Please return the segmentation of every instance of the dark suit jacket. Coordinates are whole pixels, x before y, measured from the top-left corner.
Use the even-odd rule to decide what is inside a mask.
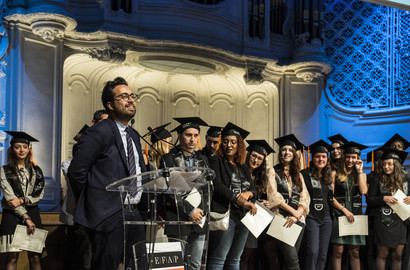
[[[224,160],[219,155],[215,155],[208,158],[210,166],[215,172],[215,179],[213,180],[214,188],[213,196],[211,206],[211,210],[220,213],[224,213],[229,209],[229,205],[231,202],[231,218],[233,214],[238,218],[242,218],[248,211],[248,210],[236,204],[236,194],[230,190],[231,180],[232,176]],[[255,201],[257,192],[248,169],[246,165],[240,165],[238,166],[241,171],[247,178],[250,182],[250,187],[248,191],[250,191],[253,193],[253,197],[251,201]]]
[[[118,192],[106,191],[105,187],[113,182],[123,178],[129,176],[125,151],[127,147],[123,145],[117,125],[113,119],[110,117],[87,129],[79,141],[78,150],[73,159],[68,170],[68,177],[74,193],[77,203],[74,219],[77,223],[84,225],[86,227],[100,231],[111,231],[114,227],[118,219],[122,219],[122,203]],[[131,128],[131,135],[138,151],[140,167],[142,172],[146,171],[139,140],[140,136],[137,131]]]

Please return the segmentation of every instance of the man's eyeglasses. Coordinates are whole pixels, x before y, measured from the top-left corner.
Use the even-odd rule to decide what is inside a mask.
[[[114,99],[118,99],[119,98],[123,100],[124,101],[129,101],[130,97],[131,98],[134,100],[136,100],[138,97],[138,95],[133,93],[131,94],[124,93],[120,95],[114,97]]]

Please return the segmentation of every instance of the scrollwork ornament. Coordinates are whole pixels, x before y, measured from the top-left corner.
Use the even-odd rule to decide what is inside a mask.
[[[48,42],[52,42],[55,38],[59,38],[63,37],[64,33],[64,32],[58,30],[51,27],[42,27],[44,28],[39,28],[35,30],[33,30],[34,34],[38,35],[39,36],[44,40]]]
[[[297,73],[296,76],[297,78],[301,78],[302,79],[306,82],[310,83],[311,82],[316,78],[319,78],[321,75],[321,73],[315,72],[304,72],[300,73]]]
[[[250,85],[254,85],[263,83],[265,79],[263,75],[263,73],[264,69],[262,68],[257,67],[247,68],[245,75],[243,77],[246,84]]]
[[[126,58],[126,50],[122,47],[111,47],[109,48],[88,48],[84,50],[84,51],[92,57],[100,61],[111,62],[123,62]]]

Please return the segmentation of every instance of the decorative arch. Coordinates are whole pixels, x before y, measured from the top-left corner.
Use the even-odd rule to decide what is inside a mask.
[[[151,98],[158,104],[164,101],[162,99],[158,90],[152,87],[141,87],[143,88],[139,88],[137,92],[138,96],[138,102],[140,102],[142,98],[146,97],[150,97]]]
[[[184,100],[185,100],[191,103],[193,107],[199,105],[199,101],[195,96],[194,94],[188,91],[179,91],[171,98],[171,102],[176,106],[179,101]]]
[[[258,101],[259,101],[263,102],[265,107],[267,107],[269,104],[266,94],[261,92],[256,92],[258,93],[253,93],[249,95],[246,101],[246,104],[248,108],[251,108],[253,104],[254,103]]]
[[[233,107],[235,103],[233,99],[232,100],[232,96],[225,93],[216,93],[218,94],[211,95],[211,98],[209,102],[211,108],[213,108],[216,103],[219,102],[223,102],[227,104],[230,108],[234,108]]]

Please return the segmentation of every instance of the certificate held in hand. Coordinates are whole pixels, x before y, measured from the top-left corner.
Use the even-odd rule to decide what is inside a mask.
[[[356,235],[368,235],[368,216],[366,215],[355,215],[354,218],[354,222],[352,222],[352,223],[348,221],[346,216],[342,216],[338,217],[339,231],[339,236]]]
[[[297,240],[302,230],[302,228],[299,224],[294,224],[290,227],[289,228],[284,226],[287,220],[282,216],[280,215],[275,215],[267,232],[267,234],[293,247],[294,247]]]
[[[394,211],[403,221],[407,220],[410,216],[410,205],[406,204],[403,200],[407,197],[400,189],[392,196],[398,200],[397,203],[393,204],[387,203]]]

